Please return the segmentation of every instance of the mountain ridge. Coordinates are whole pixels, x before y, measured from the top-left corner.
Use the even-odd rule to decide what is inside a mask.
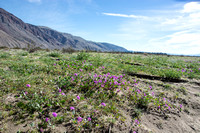
[[[127,52],[129,51],[124,48],[113,44],[107,43],[103,43],[90,41],[86,40],[81,37],[72,35],[68,33],[64,33],[60,32],[48,27],[44,26],[38,26],[26,23],[14,15],[1,8],[0,9],[0,47],[19,48],[26,48],[30,47],[31,44],[33,48],[34,47],[39,47],[43,49],[60,49],[65,48],[63,49],[71,48],[75,50],[83,50],[100,51],[104,52],[105,51],[112,52],[110,51],[119,52]]]

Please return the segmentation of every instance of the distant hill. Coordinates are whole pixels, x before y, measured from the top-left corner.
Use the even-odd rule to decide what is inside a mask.
[[[80,37],[71,35],[71,34],[66,33],[62,33],[47,27],[43,26],[37,26],[26,23],[23,22],[23,21],[12,14],[8,12],[1,8],[0,9],[0,47],[19,48],[38,47],[46,49],[53,49],[72,48],[76,50],[82,50],[103,51],[109,51],[109,52],[113,51],[124,52],[129,52],[125,48],[117,46],[113,44],[88,41]]]

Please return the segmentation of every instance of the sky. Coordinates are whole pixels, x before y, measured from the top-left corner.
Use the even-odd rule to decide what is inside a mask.
[[[0,7],[8,11],[21,19],[25,22],[30,24],[49,27],[58,31],[73,34],[71,35],[79,36],[87,40],[99,42],[106,42],[121,46],[129,50],[135,51],[156,52],[160,52],[174,54],[180,54],[189,55],[200,54],[200,0],[0,0]]]

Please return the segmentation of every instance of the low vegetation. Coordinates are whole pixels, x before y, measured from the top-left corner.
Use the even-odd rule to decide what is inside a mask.
[[[2,49],[0,52],[0,117],[1,121],[0,125],[0,132],[5,132],[9,129],[5,124],[9,122],[19,125],[25,123],[29,125],[26,129],[22,127],[18,132],[52,132],[61,131],[63,126],[65,131],[82,132],[111,132],[115,127],[118,132],[122,130],[136,132],[141,128],[141,117],[144,112],[154,111],[159,113],[166,117],[171,113],[178,114],[182,111],[183,105],[183,101],[179,100],[180,96],[189,94],[184,86],[177,89],[176,94],[172,96],[168,95],[165,91],[171,91],[175,88],[169,84],[160,85],[163,89],[158,91],[157,86],[150,82],[140,82],[142,77],[134,77],[130,74],[137,74],[155,76],[161,79],[170,80],[172,79],[177,81],[182,80],[188,81],[200,79],[200,57],[182,57],[161,55],[163,56],[154,55],[98,53],[89,53],[85,52],[73,53],[63,53],[59,51],[41,51],[29,52],[22,50],[13,49],[7,50]],[[194,94],[199,97],[199,93]]]

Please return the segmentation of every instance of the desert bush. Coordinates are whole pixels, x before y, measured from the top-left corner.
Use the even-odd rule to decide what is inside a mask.
[[[180,79],[182,75],[181,73],[172,69],[165,69],[160,71],[160,76],[165,78],[172,79]]]
[[[41,50],[41,48],[39,47],[31,47],[33,48],[29,48],[26,50],[30,53],[33,53],[39,50]]]
[[[48,55],[48,56],[53,57],[60,57],[61,55],[61,53],[57,51],[52,51],[54,52],[50,52]]]
[[[60,51],[62,51],[62,53],[67,53],[71,54],[77,51],[70,47],[68,48],[64,48]]]
[[[5,52],[1,52],[3,53],[0,53],[0,58],[2,58],[6,59],[10,57],[10,54]]]
[[[85,52],[82,52],[78,53],[78,54],[76,58],[78,60],[87,60],[90,55],[88,55],[90,54]]]

